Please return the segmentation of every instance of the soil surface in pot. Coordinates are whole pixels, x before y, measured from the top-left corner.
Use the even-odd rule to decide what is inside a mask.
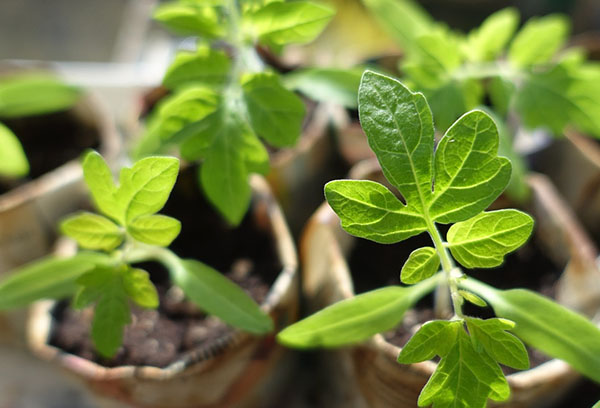
[[[95,352],[89,335],[93,313],[91,308],[79,312],[68,308],[68,301],[60,302],[54,310],[55,323],[50,338],[50,344],[69,352],[109,367],[123,365],[147,365],[163,367],[192,352],[219,353],[235,330],[214,317],[207,316],[185,299],[181,290],[170,285],[167,271],[158,264],[148,263],[137,265],[150,272],[152,280],[156,283],[160,297],[160,305],[157,311],[133,307],[132,324],[126,327],[124,334],[124,344],[114,358],[108,359],[102,358]],[[195,168],[189,168],[181,173],[170,199],[161,213],[175,217],[182,222],[182,231],[170,248],[181,257],[198,259],[222,272],[239,285],[259,303],[263,301],[281,269],[265,208],[253,202],[254,211],[247,214],[240,226],[234,229],[230,228],[204,199],[196,183]]]
[[[388,285],[400,285],[399,275],[402,266],[412,251],[423,246],[432,245],[428,235],[422,234],[397,244],[384,245],[361,239],[357,239],[349,255],[349,265],[352,275],[356,293],[364,292]],[[555,292],[554,285],[562,271],[546,257],[534,237],[520,249],[506,257],[503,265],[495,269],[463,270],[467,275],[501,289],[524,288],[533,290],[552,298]],[[428,295],[417,303],[416,307],[406,313],[401,324],[394,330],[384,333],[384,339],[399,347],[403,347],[421,324],[434,318],[433,305],[433,295]],[[477,307],[466,302],[463,309],[466,315],[483,318],[495,317],[492,309]],[[548,357],[536,350],[528,348],[531,368],[548,361]],[[506,375],[515,371],[509,368],[502,367]],[[441,230],[444,236],[447,231]]]
[[[91,148],[98,149],[100,142],[100,132],[94,123],[83,120],[73,109],[65,111],[57,112],[49,114],[18,118],[5,119],[0,117],[0,121],[14,132],[20,140],[30,164],[30,171],[27,176],[18,180],[8,180],[0,178],[0,194],[36,178],[52,170],[73,159],[77,158],[87,149]]]

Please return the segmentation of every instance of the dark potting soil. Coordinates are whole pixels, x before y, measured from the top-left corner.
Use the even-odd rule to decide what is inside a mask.
[[[428,235],[424,233],[398,244],[384,245],[361,239],[356,240],[349,257],[349,265],[352,275],[356,293],[361,293],[384,286],[400,284],[399,276],[402,266],[412,251],[423,246],[432,245]],[[493,269],[463,270],[466,274],[500,289],[525,288],[553,297],[555,290],[554,285],[561,272],[544,254],[534,237],[520,249],[506,257],[502,266]],[[406,313],[404,318],[397,328],[384,334],[384,338],[391,343],[400,347],[404,346],[419,325],[434,318],[433,305],[433,295],[428,295],[418,302],[416,307]],[[463,308],[464,313],[470,316],[485,318],[494,317],[493,309],[489,308],[482,308],[466,302]],[[527,348],[532,368],[549,360],[549,358],[536,350]],[[514,372],[511,368],[502,367],[506,374]],[[442,229],[441,233],[445,237],[446,231]]]
[[[160,265],[153,262],[137,265],[148,271],[159,292],[160,305],[157,311],[132,307],[132,323],[125,328],[123,345],[115,357],[108,359],[102,358],[95,351],[89,334],[94,310],[74,311],[68,307],[68,301],[59,302],[53,313],[56,322],[51,334],[50,344],[69,352],[110,367],[121,365],[147,365],[164,367],[193,350],[200,348],[208,351],[220,348],[224,338],[235,330],[215,317],[207,316],[186,299],[180,289],[170,285],[168,272]],[[248,213],[238,228],[231,229],[204,199],[196,184],[194,168],[189,168],[181,173],[170,199],[161,213],[175,217],[182,222],[182,231],[170,248],[181,257],[198,259],[222,272],[240,286],[259,303],[264,301],[270,287],[281,270],[281,265],[276,253],[275,242],[269,231],[269,222],[259,205],[253,213]]]
[[[93,148],[98,149],[100,142],[100,134],[98,128],[94,124],[84,120],[73,109],[49,114],[9,119],[0,118],[1,122],[14,132],[20,140],[30,165],[30,171],[27,176],[18,180],[6,180],[0,179],[0,194],[26,182],[34,179],[56,168],[70,160],[78,158],[86,149]]]

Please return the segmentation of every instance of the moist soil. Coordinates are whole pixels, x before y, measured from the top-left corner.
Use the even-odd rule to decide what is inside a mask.
[[[350,253],[349,262],[356,293],[361,293],[384,286],[400,284],[399,275],[402,266],[412,251],[423,246],[432,245],[427,234],[422,234],[397,244],[384,245],[361,239],[357,239]],[[531,289],[552,298],[555,292],[554,285],[562,271],[546,257],[534,237],[520,249],[506,257],[503,265],[495,269],[463,270],[467,276],[473,277],[500,289],[523,288]],[[434,319],[433,304],[433,295],[428,295],[418,302],[415,308],[408,311],[400,325],[395,329],[384,333],[384,338],[391,343],[402,348],[422,323]],[[484,318],[494,317],[493,309],[477,307],[466,302],[463,308],[464,313],[470,316]],[[532,368],[549,360],[549,358],[536,350],[527,348]],[[511,368],[502,367],[506,374],[514,372]],[[442,227],[441,232],[444,237],[447,232]]]
[[[110,367],[122,365],[146,365],[164,367],[200,347],[210,352],[217,351],[235,330],[215,317],[208,316],[184,298],[182,291],[178,288],[170,285],[168,273],[161,265],[153,263],[135,265],[147,270],[159,293],[160,305],[157,310],[132,307],[132,323],[125,328],[123,345],[115,357],[108,359],[100,357],[94,350],[89,333],[94,311],[90,308],[79,311],[70,310],[68,299],[59,303],[53,312],[55,324],[51,333],[50,344],[71,353]],[[179,257],[198,259],[223,273],[242,288],[259,303],[263,301],[282,267],[278,258],[265,209],[252,203],[254,210],[248,213],[240,225],[234,229],[228,226],[206,201],[199,190],[195,177],[197,169],[188,167],[180,175],[170,199],[161,213],[179,219],[182,223],[182,231],[170,247]]]
[[[30,164],[30,171],[27,176],[18,180],[12,180],[0,179],[0,194],[36,178],[52,170],[73,159],[77,158],[87,149],[92,148],[97,149],[100,144],[100,134],[96,124],[83,120],[73,109],[65,111],[57,112],[49,114],[7,119],[0,117],[0,122],[13,131],[19,138]]]

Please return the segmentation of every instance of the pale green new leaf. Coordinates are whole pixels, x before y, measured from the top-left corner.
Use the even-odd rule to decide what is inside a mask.
[[[184,51],[177,54],[174,61],[169,67],[163,79],[163,85],[171,89],[196,83],[217,86],[221,85],[226,81],[230,66],[230,61],[226,54],[222,51],[214,50],[207,46],[200,46],[196,52],[194,53]]]
[[[81,275],[94,269],[97,265],[110,264],[111,258],[102,253],[81,252],[68,259],[47,258],[28,264],[16,270],[0,283],[0,309],[5,309],[21,307],[37,300],[46,298],[59,299],[74,294],[78,288],[75,282]]]
[[[122,243],[124,236],[123,231],[114,222],[103,216],[87,212],[81,212],[81,213],[69,216],[61,222],[60,227],[62,233],[77,241],[80,247],[87,249],[93,249],[109,251],[114,249]]]
[[[174,239],[178,236],[181,230],[181,223],[176,219],[159,214],[155,215],[140,216],[134,219],[127,224],[127,231],[134,239],[147,244],[165,247],[169,246]]]
[[[16,135],[7,127],[0,123],[0,175],[11,177],[21,177],[26,175],[29,171],[29,164],[24,151]]]
[[[459,283],[464,287],[479,294],[493,307],[495,314],[499,317],[511,320],[516,324],[512,332],[529,345],[552,357],[562,359],[571,365],[576,370],[594,380],[600,382],[600,329],[583,316],[560,305],[545,297],[530,291],[521,289],[509,290],[499,290],[470,278]]]
[[[363,70],[359,69],[317,68],[309,68],[294,71],[284,76],[283,80],[286,87],[298,91],[314,100],[322,102],[330,102],[338,104],[348,108],[356,108],[358,91]]]
[[[222,36],[224,33],[224,27],[220,25],[217,12],[211,7],[205,7],[189,4],[173,2],[160,5],[155,11],[153,17],[157,20],[176,33],[184,35],[198,35],[210,38]]]
[[[182,289],[188,298],[204,311],[219,318],[229,324],[248,332],[256,334],[264,334],[273,330],[273,323],[270,316],[264,313],[252,298],[247,295],[242,289],[220,273],[212,268],[200,262],[193,260],[182,260],[178,267],[171,269],[171,275],[176,285]]]
[[[121,210],[119,205],[116,200],[115,196],[117,189],[110,169],[100,154],[94,151],[90,151],[85,156],[82,162],[83,173],[86,184],[89,189],[96,207],[105,215],[110,217],[115,220],[121,220]]]
[[[600,401],[599,401],[591,408],[600,408]]]
[[[293,146],[296,142],[300,134],[305,113],[305,108],[301,99],[292,92],[283,87],[278,76],[268,73],[246,74],[242,79],[242,87],[250,121],[253,130],[270,144],[276,147]]]
[[[461,325],[457,331],[457,337],[446,354],[442,358],[435,371],[419,395],[418,404],[421,408],[432,404],[437,408],[485,408],[488,398],[497,401],[507,400],[511,392],[508,383],[496,361],[484,351],[476,351],[471,339]]]
[[[137,268],[128,268],[123,277],[123,285],[126,293],[135,303],[144,308],[157,308],[159,304],[159,299],[158,294],[154,285],[150,280],[148,272]]]
[[[391,286],[367,292],[339,302],[325,308],[303,320],[288,327],[278,334],[277,340],[281,343],[291,347],[303,348],[322,347],[338,347],[363,341],[377,333],[391,329],[401,321],[404,313],[436,285],[434,281],[426,281],[410,287]]]
[[[403,204],[385,187],[378,183],[370,181],[348,180],[338,180],[327,183],[325,187],[325,195],[329,204],[340,218],[342,227],[351,234],[381,243],[395,243],[420,233],[426,230],[426,222],[419,213]]]
[[[467,268],[489,268],[501,265],[505,255],[517,249],[527,241],[533,229],[533,219],[528,215],[515,209],[508,209],[481,213],[466,221],[460,222],[451,226],[447,235],[450,250],[457,261]]]
[[[120,218],[123,224],[127,225],[136,217],[153,214],[160,210],[166,202],[175,183],[179,169],[179,160],[172,157],[149,157],[138,161],[130,168],[122,168],[120,175],[120,186],[115,196],[122,211]]]
[[[423,324],[402,349],[397,359],[398,362],[404,364],[410,364],[429,360],[436,355],[445,356],[450,350],[457,340],[458,330],[462,329],[462,323],[457,321],[433,320]]]
[[[448,223],[466,220],[487,208],[504,190],[510,179],[511,165],[508,159],[497,156],[498,146],[498,134],[496,126],[492,119],[482,111],[472,111],[465,114],[450,127],[438,145],[435,155],[435,187],[434,196],[429,205],[429,214],[436,221],[442,223]]]
[[[549,15],[538,18],[531,18],[519,32],[514,39],[508,51],[508,60],[514,65],[518,67],[525,67],[536,64],[540,64],[548,62],[565,43],[570,29],[568,20],[565,16],[557,15]]]
[[[123,333],[124,326],[130,323],[130,310],[127,300],[127,296],[120,278],[116,276],[111,281],[103,286],[102,294],[95,306],[94,311],[94,317],[92,322],[91,335],[96,350],[104,357],[111,357],[115,355],[122,343]]]
[[[422,247],[412,252],[402,268],[400,278],[403,283],[408,284],[412,284],[417,283],[434,275],[439,270],[440,260],[438,253],[433,247]]]
[[[467,58],[473,61],[487,61],[495,59],[503,50],[515,32],[519,23],[519,14],[517,10],[513,8],[506,8],[491,15],[477,28],[471,31],[467,39]]]
[[[467,318],[466,321],[469,332],[475,343],[483,346],[488,354],[501,364],[520,370],[525,370],[529,368],[529,358],[526,349],[522,342],[508,331],[514,329],[515,324],[509,320],[494,318],[484,320],[476,318]]]
[[[23,74],[8,77],[0,80],[0,117],[8,118],[47,114],[53,112],[65,110],[73,106],[81,96],[80,89],[62,82],[56,78],[42,74]]]
[[[488,306],[486,302],[480,297],[471,292],[459,289],[458,292],[463,298],[464,299],[473,304],[482,307],[486,307]]]
[[[246,31],[265,44],[283,45],[293,43],[302,44],[310,42],[316,38],[334,15],[334,11],[330,8],[321,4],[304,1],[296,1],[292,2],[272,2],[254,12],[244,14],[244,23],[247,24]]]

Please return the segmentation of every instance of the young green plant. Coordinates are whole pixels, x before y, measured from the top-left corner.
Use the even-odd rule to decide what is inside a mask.
[[[0,283],[0,309],[20,307],[42,298],[58,299],[73,295],[72,307],[80,309],[93,304],[94,308],[91,336],[98,353],[107,357],[113,356],[121,346],[123,329],[130,321],[130,301],[144,308],[157,308],[159,303],[158,295],[148,273],[133,265],[145,261],[156,261],[166,266],[173,284],[181,288],[187,297],[201,309],[240,329],[257,334],[265,334],[273,329],[272,321],[245,292],[217,271],[200,261],[180,258],[167,248],[180,232],[182,224],[176,219],[156,213],[165,205],[176,180],[179,169],[179,160],[171,157],[148,157],[137,162],[130,168],[121,169],[118,187],[114,182],[110,169],[98,152],[88,152],[82,162],[85,180],[99,213],[83,212],[68,217],[61,224],[62,232],[77,242],[82,250],[69,258],[47,258],[24,267]]]
[[[377,333],[392,329],[401,321],[403,313],[436,287],[439,317],[449,316],[449,320],[435,320],[425,323],[409,341],[398,356],[398,361],[405,364],[428,360],[437,355],[442,359],[418,398],[418,406],[479,408],[486,406],[487,400],[503,401],[509,398],[510,389],[499,363],[521,370],[529,367],[528,355],[522,341],[538,348],[548,355],[564,359],[584,374],[600,382],[600,330],[583,317],[533,292],[525,290],[498,290],[466,276],[461,268],[492,268],[501,265],[505,256],[525,243],[531,234],[534,222],[528,214],[512,209],[484,211],[504,190],[510,179],[511,164],[508,159],[498,156],[498,134],[495,123],[485,112],[476,110],[466,113],[449,128],[434,149],[434,129],[431,111],[424,96],[411,91],[395,79],[368,71],[363,76],[359,91],[359,111],[361,123],[386,178],[403,196],[403,203],[386,186],[370,181],[348,180],[332,181],[325,186],[325,198],[340,218],[342,227],[350,234],[384,244],[396,243],[426,231],[434,244],[411,252],[400,273],[400,280],[409,286],[390,286],[361,294],[328,307],[280,332],[277,340],[292,347],[336,347],[362,341]],[[497,317],[484,320],[466,315],[463,310],[464,301],[480,306],[491,305]],[[451,224],[445,240],[435,224]]]
[[[161,151],[175,145],[186,160],[202,162],[198,176],[200,184],[209,200],[232,225],[239,224],[249,205],[251,194],[248,179],[250,173],[266,173],[269,169],[269,155],[259,137],[271,146],[279,148],[294,145],[300,134],[305,113],[304,104],[298,96],[284,86],[279,75],[266,67],[256,51],[257,43],[277,50],[288,44],[302,44],[312,41],[321,31],[333,15],[333,11],[325,6],[307,1],[248,1],[222,0],[199,2],[181,0],[161,5],[155,12],[155,18],[176,32],[199,37],[196,52],[181,51],[164,76],[163,85],[173,93],[157,107],[148,124],[148,129],[137,149],[137,156]]]

